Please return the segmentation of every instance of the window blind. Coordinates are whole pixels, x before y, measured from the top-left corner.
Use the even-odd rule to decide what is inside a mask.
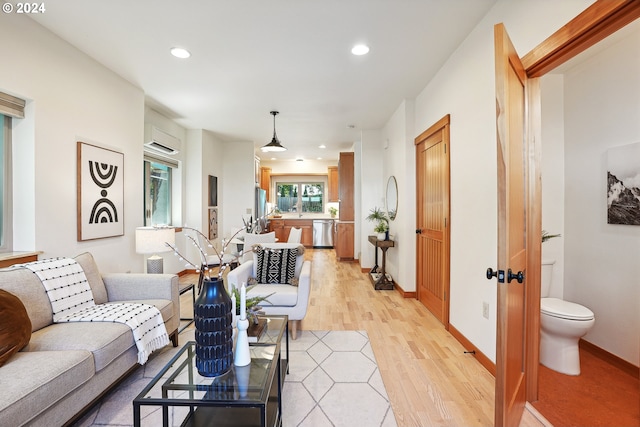
[[[144,160],[152,162],[157,163],[173,168],[178,168],[180,163],[176,160],[155,154],[145,150],[144,153]]]
[[[0,113],[9,116],[17,118],[24,118],[24,109],[26,102],[19,98],[0,92]]]

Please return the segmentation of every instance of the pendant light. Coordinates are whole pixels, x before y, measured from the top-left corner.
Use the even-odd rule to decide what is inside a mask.
[[[266,152],[286,151],[286,148],[282,146],[276,135],[275,120],[275,116],[280,113],[277,111],[271,111],[270,113],[274,118],[274,129],[273,136],[271,142],[262,147],[260,151]]]

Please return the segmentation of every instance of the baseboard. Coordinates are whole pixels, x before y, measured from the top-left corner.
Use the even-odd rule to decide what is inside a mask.
[[[468,351],[472,351],[475,353],[472,354],[485,369],[487,369],[495,378],[496,372],[496,365],[485,355],[470,341],[452,325],[449,323],[449,333],[461,343],[464,348]]]
[[[403,298],[409,298],[416,299],[417,297],[417,292],[413,291],[405,291],[394,279],[394,288],[400,293]]]
[[[625,360],[593,344],[582,339],[579,339],[579,347],[585,351],[593,355],[618,368],[624,372],[636,378],[640,378],[640,368]]]

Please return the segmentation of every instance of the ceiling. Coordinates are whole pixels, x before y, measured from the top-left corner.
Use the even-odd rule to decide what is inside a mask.
[[[404,98],[415,98],[457,47],[494,4],[495,0],[260,0],[58,0],[46,4],[46,12],[30,17],[144,91],[147,105],[189,129],[206,129],[225,141],[252,141],[257,149],[271,140],[273,129],[272,109],[281,112],[276,118],[277,136],[288,151],[267,155],[278,160],[307,159],[337,159],[339,151],[348,150],[359,137],[361,130],[382,128]],[[176,59],[168,51],[177,45],[191,51],[190,59]],[[367,55],[354,57],[349,50],[357,43],[366,43],[371,49]]]

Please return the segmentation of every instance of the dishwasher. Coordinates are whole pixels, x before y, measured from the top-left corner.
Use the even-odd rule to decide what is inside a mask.
[[[314,219],[313,222],[313,248],[333,248],[333,231],[334,221],[330,219]]]

